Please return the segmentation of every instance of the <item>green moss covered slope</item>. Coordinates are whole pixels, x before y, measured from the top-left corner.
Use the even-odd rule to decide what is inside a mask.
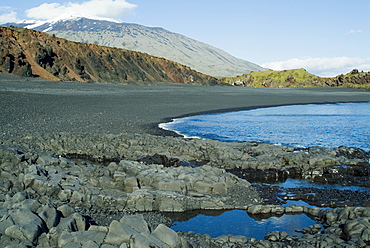
[[[330,78],[325,78],[313,75],[302,68],[301,69],[297,69],[278,71],[271,70],[263,71],[257,71],[242,75],[241,76],[224,78],[221,80],[225,83],[236,86],[257,87],[279,88],[294,87],[342,87],[361,88],[370,89],[370,72],[360,72],[356,69],[344,75],[340,75]]]

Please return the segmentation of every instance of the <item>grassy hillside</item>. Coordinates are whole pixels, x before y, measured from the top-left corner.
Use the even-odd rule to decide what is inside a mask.
[[[340,77],[343,77],[343,81],[346,82],[346,87],[358,88],[362,88],[370,90],[370,72],[360,72],[357,70],[353,70],[353,71],[342,76],[338,76]]]
[[[224,78],[221,80],[225,83],[236,86],[257,87],[279,88],[294,87],[342,87],[361,88],[370,89],[370,72],[360,72],[355,69],[345,75],[341,75],[331,78],[323,78],[309,73],[304,69],[299,69],[276,71],[272,70],[252,72],[241,76]]]

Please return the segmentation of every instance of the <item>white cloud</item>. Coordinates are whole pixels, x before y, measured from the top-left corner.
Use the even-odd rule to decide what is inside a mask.
[[[363,31],[361,30],[350,30],[350,31],[346,33],[346,35],[350,35],[358,33],[361,33]]]
[[[17,13],[10,8],[12,7],[4,6],[0,6],[0,23],[15,22],[19,21],[17,17]]]
[[[119,18],[128,11],[136,7],[136,5],[129,3],[125,0],[91,0],[80,3],[76,3],[70,2],[62,4],[58,3],[45,3],[37,7],[26,10],[26,15],[30,18],[39,19],[45,19],[47,20],[55,18],[67,12],[73,13],[77,13],[82,15],[86,15],[104,17],[115,18],[113,17]]]
[[[302,58],[295,58],[284,61],[279,61],[262,64],[263,67],[269,68],[275,70],[284,70],[302,68],[313,74],[324,77],[333,77],[341,74],[345,74],[349,72],[353,69],[357,69],[365,71],[370,71],[370,57],[362,59],[363,58],[340,57],[326,58],[319,58],[306,57]]]

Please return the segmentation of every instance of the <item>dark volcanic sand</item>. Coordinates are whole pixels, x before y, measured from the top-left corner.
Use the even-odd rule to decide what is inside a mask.
[[[147,133],[163,135],[169,133],[157,128],[158,123],[170,121],[172,118],[203,113],[221,112],[235,110],[240,110],[261,107],[294,104],[350,102],[370,101],[370,92],[344,88],[318,88],[274,89],[251,88],[224,86],[202,86],[167,84],[156,84],[151,86],[141,85],[123,85],[53,82],[37,80],[29,80],[0,76],[0,141],[17,136],[22,136],[29,133],[68,132],[74,133],[78,132],[111,133],[117,134],[122,132]]]

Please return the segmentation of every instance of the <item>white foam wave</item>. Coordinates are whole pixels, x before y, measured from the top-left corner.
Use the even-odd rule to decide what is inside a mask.
[[[172,121],[171,122],[163,123],[158,124],[158,127],[162,129],[167,131],[171,131],[181,136],[182,136],[187,139],[202,139],[201,137],[195,136],[190,136],[183,133],[179,131],[173,129],[173,127],[177,124],[182,123],[185,121],[181,119],[172,119]]]

